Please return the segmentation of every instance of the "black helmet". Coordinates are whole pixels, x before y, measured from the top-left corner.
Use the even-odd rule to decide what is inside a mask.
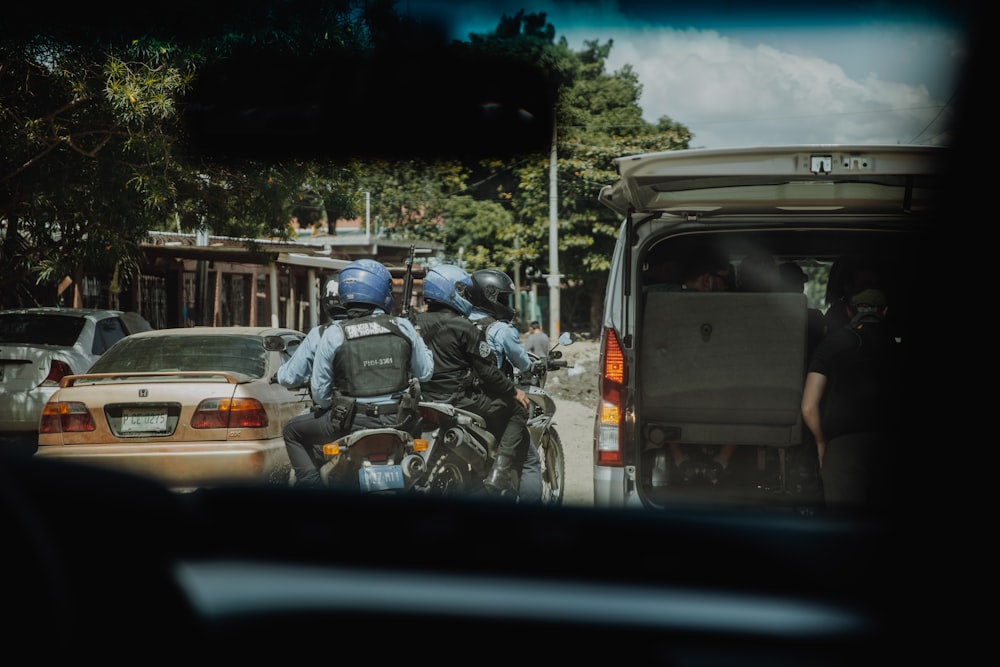
[[[505,273],[496,269],[481,269],[471,274],[472,285],[469,291],[469,297],[473,306],[502,321],[512,322],[517,313],[514,307],[514,297],[515,286],[511,278]]]

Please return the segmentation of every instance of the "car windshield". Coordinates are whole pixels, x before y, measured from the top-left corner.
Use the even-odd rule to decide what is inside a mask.
[[[948,561],[921,568],[921,554],[966,554],[951,508],[952,485],[989,487],[987,415],[970,409],[969,395],[989,395],[987,312],[996,277],[983,275],[992,235],[990,126],[978,123],[995,79],[994,18],[974,0],[795,2],[788,0],[156,0],[142,4],[7,2],[0,17],[0,444],[27,437],[34,451],[0,467],[1,564],[11,573],[10,634],[33,652],[59,641],[82,646],[75,660],[123,642],[181,653],[196,645],[238,660],[380,653],[373,661],[473,662],[507,654],[514,660],[689,665],[852,665],[865,656],[916,664],[924,654],[926,632],[957,607],[934,600],[937,575],[973,571]],[[514,282],[511,326],[441,312],[463,278],[434,284],[439,266],[466,273],[497,268]],[[80,317],[21,315],[39,309],[138,313],[96,333],[91,352],[104,354],[84,370],[29,345],[73,345],[84,326]]]
[[[188,335],[170,338],[158,337],[128,337],[119,342],[89,369],[90,373],[155,372],[174,371],[224,371],[244,374],[254,378],[262,377],[266,371],[267,357],[261,339],[257,337],[230,335],[222,336],[214,335]]]
[[[5,313],[0,312],[0,343],[43,345],[66,347],[73,346],[76,342],[86,323],[85,319],[77,315]]]

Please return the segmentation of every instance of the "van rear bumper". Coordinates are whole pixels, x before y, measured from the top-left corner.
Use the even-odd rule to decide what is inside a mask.
[[[622,508],[629,507],[642,508],[643,506],[636,490],[634,468],[630,467],[611,467],[594,465],[594,506],[601,508]]]

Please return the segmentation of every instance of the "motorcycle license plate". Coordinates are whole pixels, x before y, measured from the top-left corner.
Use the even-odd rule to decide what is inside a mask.
[[[364,466],[359,471],[359,484],[362,492],[369,492],[404,488],[404,481],[401,465],[383,465],[381,466]]]

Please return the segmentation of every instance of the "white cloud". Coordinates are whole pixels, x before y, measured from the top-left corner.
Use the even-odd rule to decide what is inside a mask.
[[[644,89],[639,101],[647,120],[654,123],[663,114],[688,127],[695,135],[691,145],[712,147],[810,142],[831,143],[886,143],[931,142],[940,123],[924,132],[940,112],[943,101],[933,99],[924,85],[885,81],[873,73],[860,80],[850,78],[841,66],[814,55],[796,53],[764,44],[749,45],[714,31],[659,29],[652,31],[610,31],[601,41],[614,40],[608,64],[611,72],[631,63]],[[571,46],[575,44],[571,33],[566,33]]]
[[[836,15],[822,13],[838,7],[826,7],[814,14],[804,7],[802,16],[768,15],[765,20],[755,13],[753,3],[676,3],[648,0],[481,0],[462,7],[461,24],[453,24],[456,39],[493,30],[502,12],[511,15],[523,7],[527,13],[544,12],[559,37],[566,37],[572,49],[583,49],[584,40],[613,41],[608,66],[611,72],[631,63],[644,89],[639,101],[648,122],[667,116],[694,132],[693,146],[715,147],[809,142],[832,143],[940,143],[946,140],[947,104],[954,92],[965,49],[958,22],[945,20],[945,12],[923,13],[920,6],[874,4],[869,14],[861,15],[862,6],[840,7]],[[431,0],[412,0],[412,7],[437,5]]]

